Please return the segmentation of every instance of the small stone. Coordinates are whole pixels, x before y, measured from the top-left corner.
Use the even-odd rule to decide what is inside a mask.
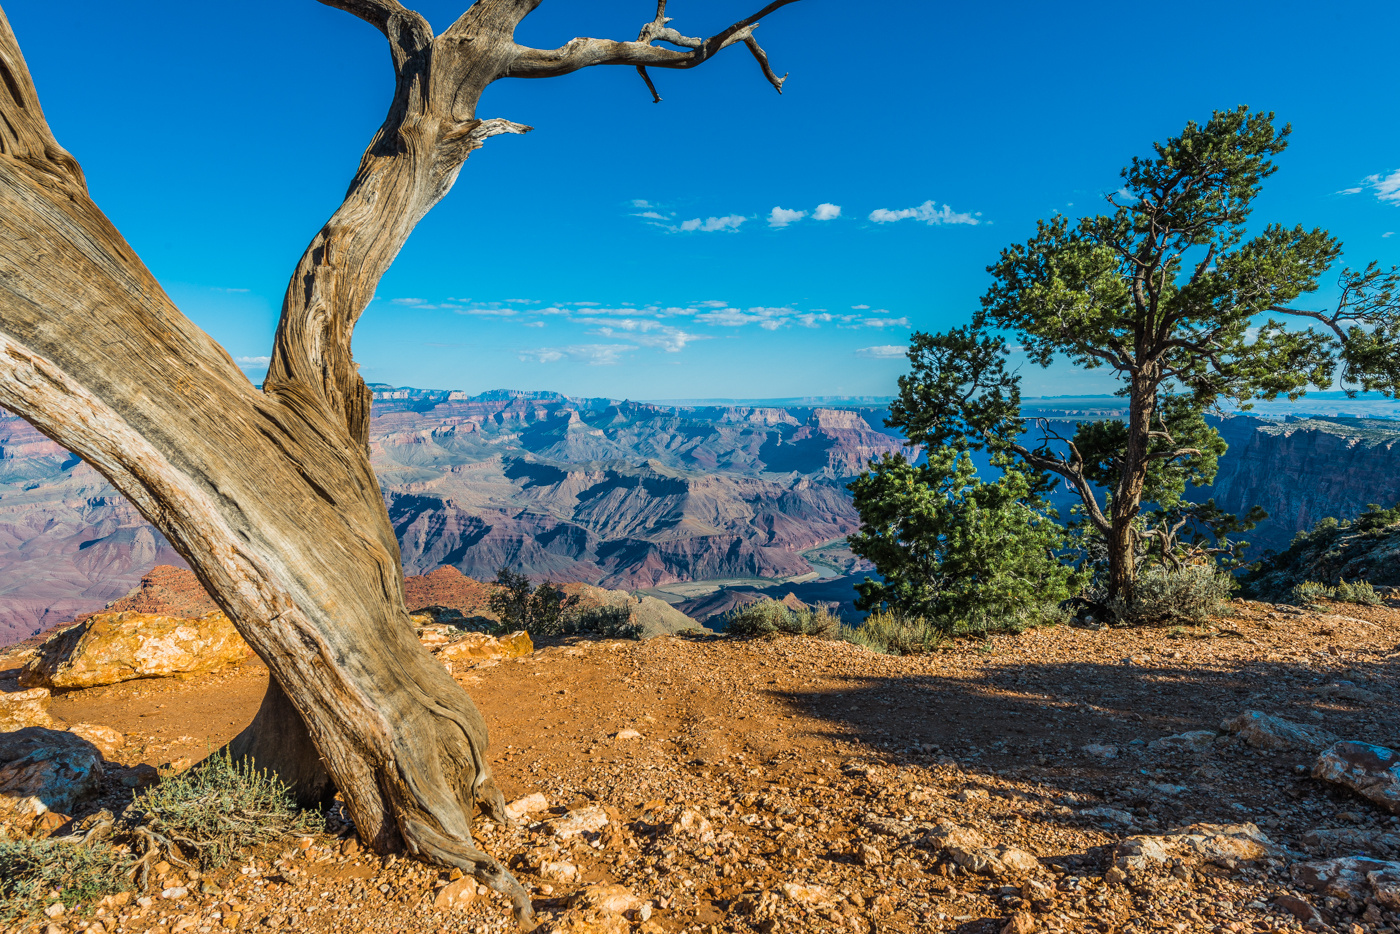
[[[867,843],[860,843],[857,848],[855,855],[858,863],[863,866],[869,867],[878,865],[883,862],[883,856],[877,848]]]
[[[1314,922],[1321,923],[1323,919],[1315,907],[1305,900],[1296,896],[1282,893],[1273,900],[1275,905],[1306,925]]]
[[[1242,740],[1252,747],[1269,750],[1313,749],[1320,750],[1337,742],[1340,738],[1320,727],[1300,724],[1279,717],[1267,715],[1257,711],[1247,711],[1234,719],[1225,721],[1221,725],[1222,730],[1235,734]]]
[[[186,898],[189,894],[188,888],[183,886],[172,886],[161,891],[161,898],[169,900],[178,900]]]
[[[546,811],[549,806],[547,798],[541,792],[535,792],[517,799],[506,806],[507,813],[512,820],[518,821],[529,815]]]
[[[1199,752],[1208,751],[1213,745],[1218,734],[1213,731],[1205,730],[1183,732],[1182,733],[1157,739],[1147,744],[1148,749],[1154,751],[1182,751]]]
[[[586,911],[597,911],[605,914],[620,915],[640,908],[644,901],[629,889],[619,884],[596,884],[587,887],[575,895],[571,903],[572,907]]]
[[[1118,755],[1118,748],[1115,746],[1096,743],[1091,743],[1081,747],[1082,751],[1091,756],[1104,759],[1115,759]]]
[[[55,902],[44,909],[44,914],[51,919],[57,918],[63,915],[65,911],[65,906],[60,902]]]
[[[1030,912],[1018,911],[1012,915],[1007,924],[1003,926],[1001,934],[1032,934],[1038,926],[1035,917]]]
[[[1120,885],[1127,881],[1127,875],[1124,870],[1115,866],[1108,869],[1104,874],[1104,878],[1107,883],[1115,885]]]
[[[580,876],[579,868],[571,863],[562,861],[546,861],[540,863],[538,875],[542,878],[561,883],[567,883],[576,882]]]
[[[357,838],[352,836],[346,839],[341,843],[340,850],[341,854],[348,857],[356,855],[359,851],[360,847]]]
[[[550,823],[551,832],[560,839],[569,839],[584,833],[599,832],[609,824],[607,815],[603,807],[596,805],[572,810]]]
[[[242,912],[233,911],[225,913],[221,921],[223,926],[230,929],[237,928],[242,918]]]
[[[637,740],[642,738],[642,734],[638,731],[633,729],[624,729],[614,734],[614,738],[618,740]]]
[[[830,893],[826,888],[816,885],[806,885],[788,882],[781,885],[782,892],[789,900],[797,904],[814,908],[831,908],[833,904]]]
[[[435,908],[442,909],[459,909],[467,907],[476,897],[476,880],[471,878],[461,878],[455,881],[450,882],[440,887],[435,894],[433,903]]]

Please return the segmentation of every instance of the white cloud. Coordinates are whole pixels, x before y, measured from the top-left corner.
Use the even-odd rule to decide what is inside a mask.
[[[669,220],[668,215],[664,215],[652,210],[648,210],[635,215],[634,216],[661,221]]]
[[[473,316],[504,317],[512,317],[518,314],[517,310],[510,308],[491,307],[489,304],[484,306],[476,306],[465,308],[453,308],[454,313],[462,315]],[[426,308],[435,306],[422,306]]]
[[[807,212],[803,211],[783,208],[775,205],[770,213],[768,220],[769,227],[782,228],[798,221],[807,216]]]
[[[729,215],[721,217],[710,217],[702,221],[699,217],[684,221],[679,226],[679,231],[690,232],[696,231],[705,232],[710,232],[730,230],[736,230],[747,218],[737,215]]]
[[[868,219],[879,224],[889,223],[913,218],[928,225],[977,225],[981,223],[981,212],[969,213],[958,213],[953,211],[949,205],[945,204],[939,209],[931,199],[916,207],[896,210],[880,208],[871,212]]]
[[[633,199],[631,203],[632,207],[639,209],[648,209],[654,207],[648,200],[642,199]]]
[[[546,323],[542,321],[531,321],[527,322],[521,322],[522,326],[533,328],[542,328],[546,326]]]
[[[867,304],[859,304],[851,306],[853,310],[861,311],[870,309],[871,306]]]
[[[395,298],[390,301],[393,303],[403,305],[421,305],[425,303],[425,300],[420,298],[404,297],[406,298]]]
[[[1400,205],[1400,168],[1386,176],[1374,175],[1367,178],[1366,182],[1375,191],[1377,199],[1381,201]]]
[[[785,326],[796,313],[794,308],[786,307],[755,307],[744,310],[723,307],[694,315],[695,321],[713,326],[730,327],[738,327],[756,323],[763,329],[773,331]]]
[[[907,348],[901,345],[877,345],[873,346],[857,349],[855,355],[861,357],[873,359],[892,359],[906,356]]]
[[[264,356],[240,356],[234,358],[241,368],[246,369],[265,369],[270,363],[270,356],[262,355]]]
[[[561,348],[541,348],[518,351],[519,359],[526,362],[551,363],[566,359],[593,365],[613,365],[621,362],[621,355],[637,348],[632,344],[582,344]]]
[[[1348,195],[1360,194],[1364,189],[1361,187],[1352,187],[1344,189],[1338,191],[1337,194]]]
[[[820,221],[825,221],[837,218],[841,215],[841,206],[829,203],[822,203],[817,206],[813,213],[813,219]]]
[[[1394,235],[1395,231],[1388,231],[1380,235],[1384,238],[1388,238]]]
[[[247,288],[236,288],[228,287],[230,288],[215,287],[211,290],[226,293],[247,293],[251,290]]]
[[[878,328],[893,327],[908,327],[908,319],[904,317],[893,318],[889,317],[884,318],[878,317],[868,317],[860,319],[859,324],[866,327]]]

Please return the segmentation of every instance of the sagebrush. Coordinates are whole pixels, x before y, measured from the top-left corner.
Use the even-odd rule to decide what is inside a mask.
[[[772,600],[762,600],[733,610],[723,618],[721,628],[729,634],[741,636],[759,636],[773,634],[814,637],[828,639],[840,639],[842,632],[841,620],[824,607],[795,610],[780,602]]]
[[[44,910],[59,901],[70,914],[77,905],[90,906],[105,896],[132,889],[130,874],[135,860],[106,843],[88,845],[55,839],[7,839],[0,836],[0,919],[11,922],[40,919]]]
[[[324,818],[317,812],[298,809],[287,786],[272,774],[256,768],[255,764],[234,760],[225,752],[214,754],[198,766],[163,781],[134,798],[134,808],[143,824],[155,833],[174,841],[187,856],[195,858],[201,868],[216,868],[228,862],[240,848],[282,838],[311,834],[324,830]]]
[[[912,616],[896,612],[878,612],[870,614],[859,626],[845,630],[845,638],[852,643],[863,646],[879,653],[900,656],[926,653],[935,648],[946,637],[943,628],[933,624],[921,616]]]
[[[1210,563],[1173,569],[1168,567],[1149,567],[1141,572],[1135,584],[1131,600],[1116,597],[1108,603],[1108,608],[1120,624],[1145,624],[1177,621],[1200,622],[1215,616],[1228,615],[1230,611],[1228,602],[1235,585],[1233,577]]]

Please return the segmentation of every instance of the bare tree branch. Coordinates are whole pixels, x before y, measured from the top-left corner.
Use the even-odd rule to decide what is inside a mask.
[[[636,41],[607,40],[583,37],[576,38],[556,49],[544,50],[518,46],[504,76],[528,78],[553,77],[597,65],[631,65],[637,67],[656,101],[661,100],[645,69],[651,67],[686,69],[698,66],[728,46],[741,42],[747,46],[759,64],[766,78],[780,93],[787,76],[779,77],[772,69],[766,53],[753,36],[753,31],[764,17],[772,12],[798,0],[775,0],[761,10],[707,39],[686,36],[668,25],[671,20],[665,16],[665,2],[659,2],[656,18],[644,25]],[[664,48],[651,44],[658,41],[668,43],[680,49]]]

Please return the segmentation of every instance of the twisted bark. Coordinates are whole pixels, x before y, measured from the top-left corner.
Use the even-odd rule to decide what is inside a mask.
[[[504,867],[474,845],[469,828],[475,804],[505,823],[504,805],[486,760],[487,729],[473,702],[417,641],[404,607],[400,553],[367,453],[370,396],[350,355],[353,326],[416,223],[450,190],[467,156],[491,136],[530,129],[507,121],[476,118],[481,90],[498,78],[540,71],[537,63],[561,56],[516,45],[513,30],[541,0],[479,0],[439,37],[422,17],[393,0],[321,0],[376,25],[388,40],[395,77],[394,99],[340,206],[304,252],[287,288],[266,382],[259,392],[222,348],[184,317],[89,196],[80,167],[50,133],[14,34],[0,10],[0,402],[94,466],[170,540],[271,671],[273,685],[252,725],[231,744],[232,751],[273,769],[309,804],[338,788],[364,841],[380,851],[403,849],[469,872],[510,897],[522,923],[532,917],[528,895]],[[687,40],[665,27],[663,0],[639,40],[607,59],[569,60],[553,74],[593,64],[645,64],[688,69],[737,41],[748,46],[781,90],[751,32],[761,16],[795,0],[779,0],[710,40]],[[680,39],[685,52],[652,47]],[[570,46],[587,50],[600,40],[575,40]]]

